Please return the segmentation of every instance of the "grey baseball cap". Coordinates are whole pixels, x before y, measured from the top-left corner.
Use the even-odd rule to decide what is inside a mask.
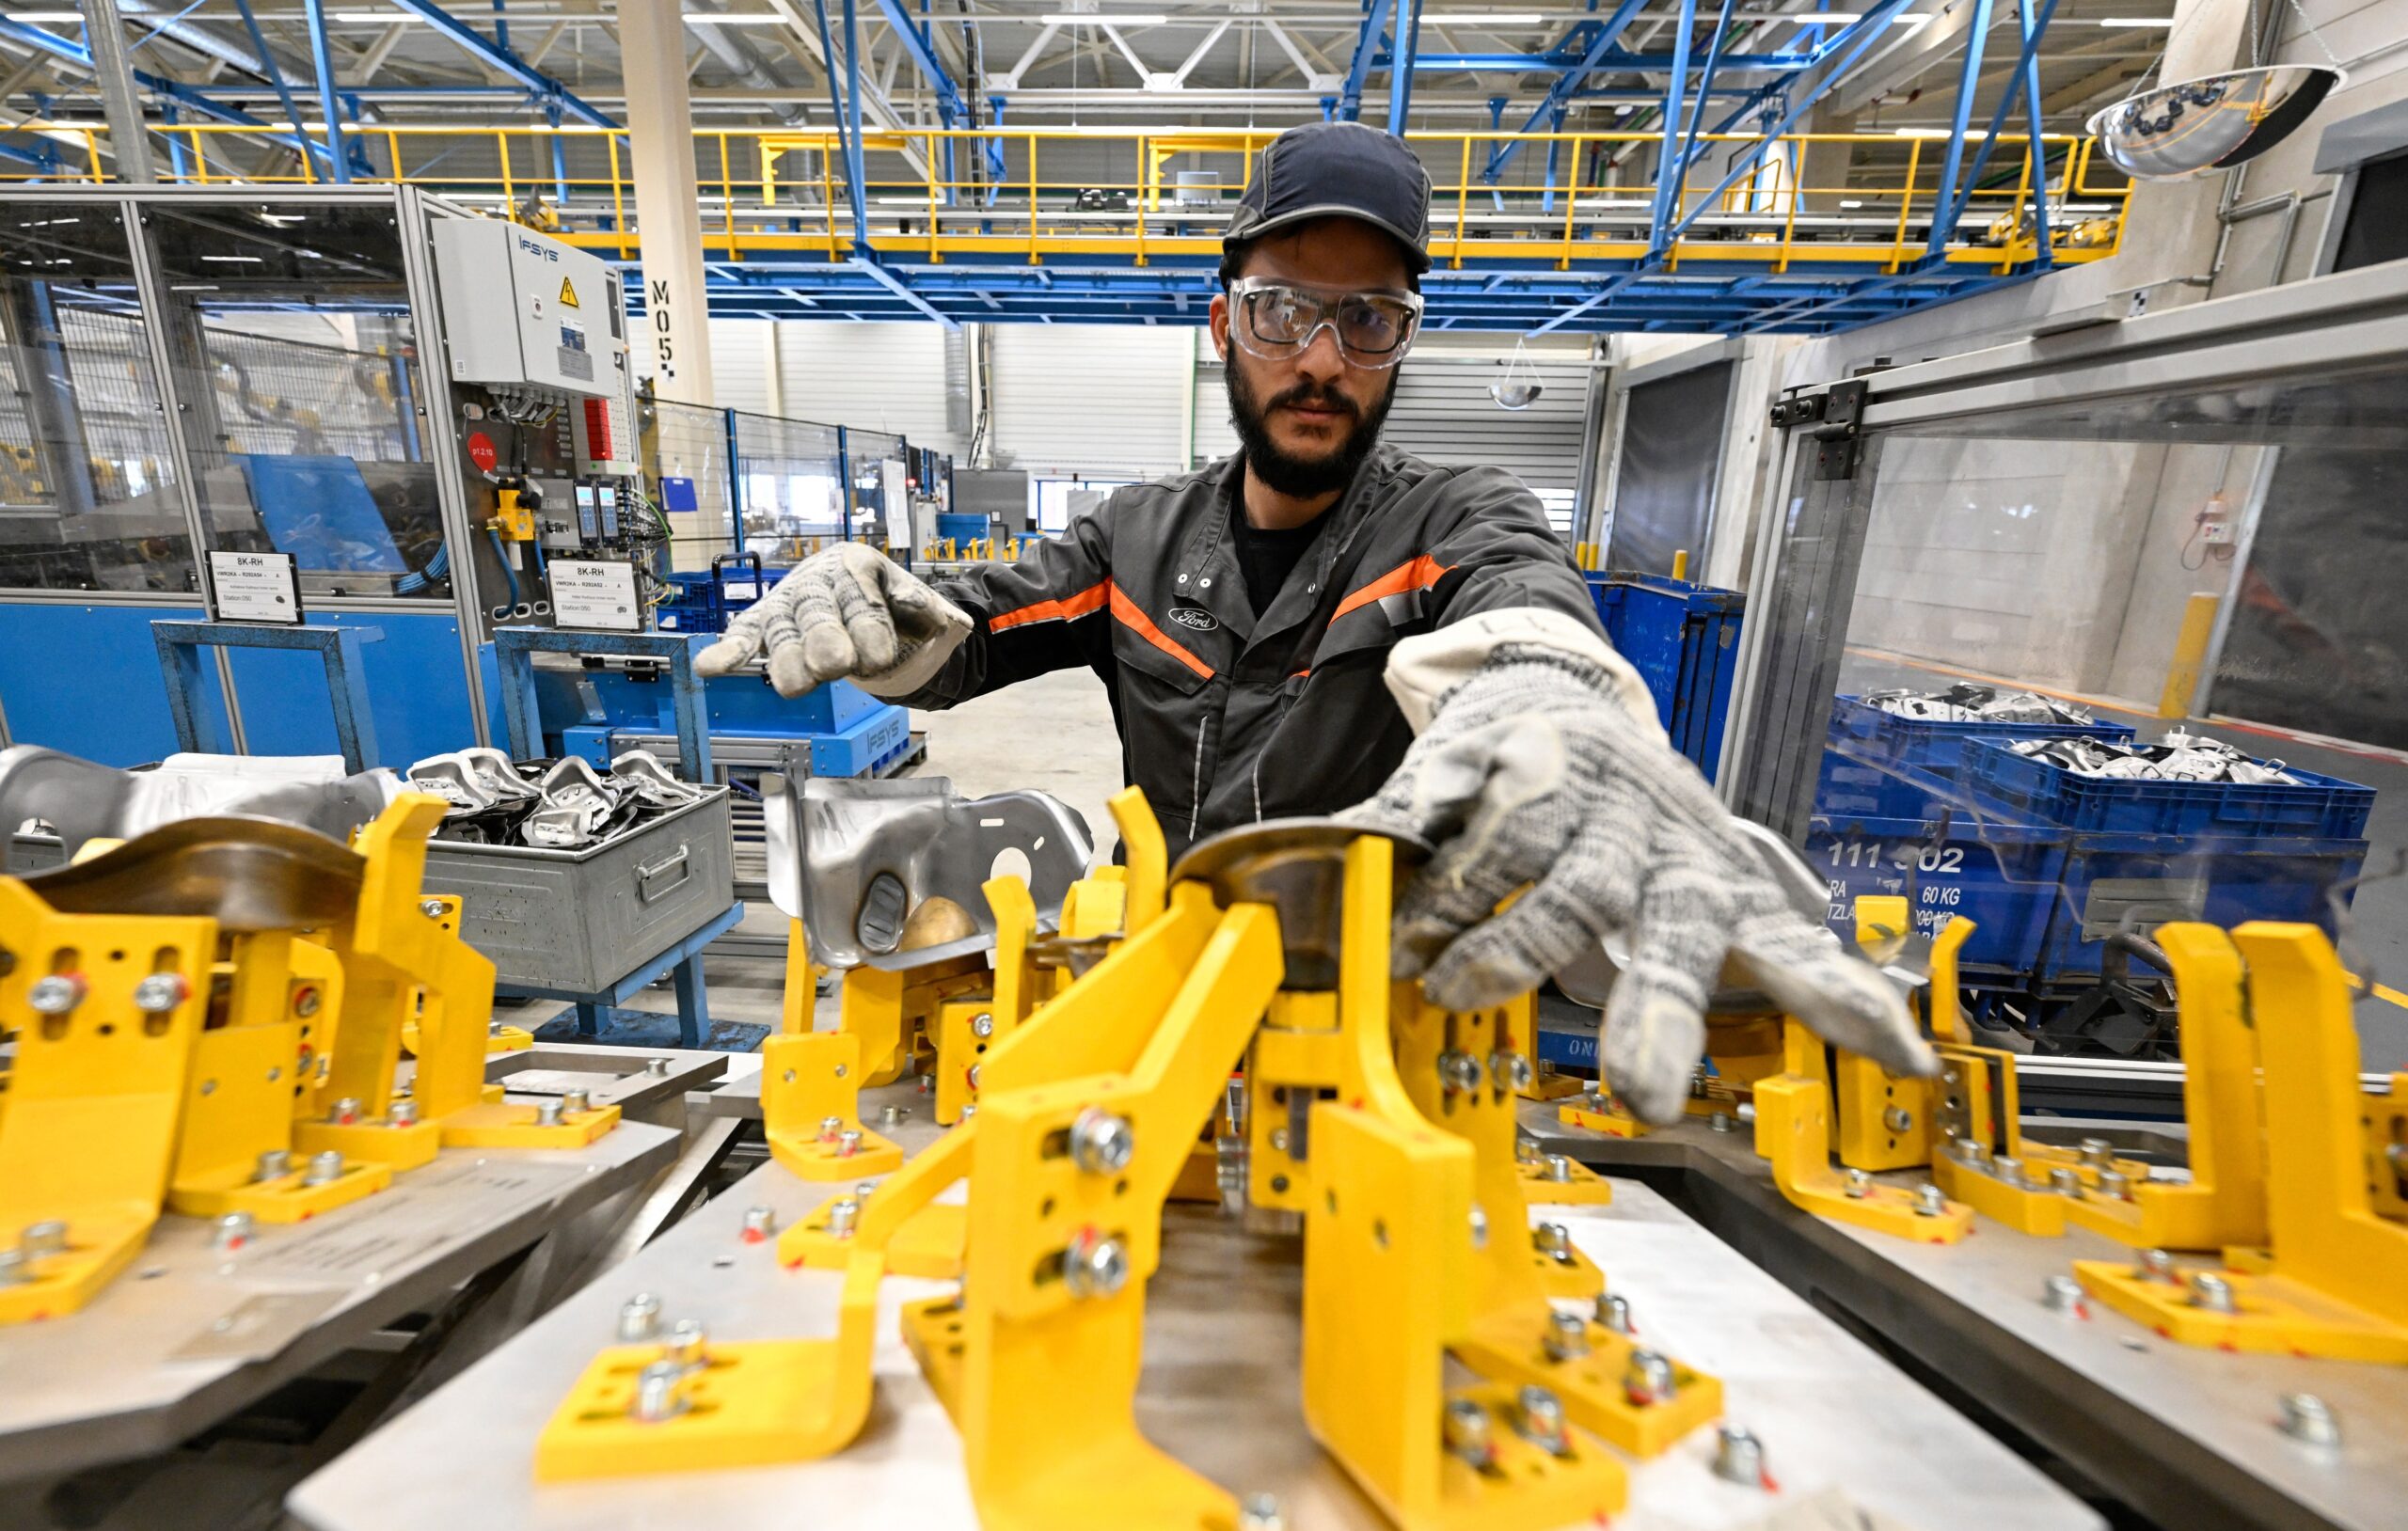
[[[1426,171],[1401,138],[1360,122],[1323,120],[1283,131],[1259,153],[1250,181],[1224,234],[1225,251],[1306,221],[1329,216],[1349,216],[1376,226],[1403,244],[1416,275],[1431,268],[1427,250],[1431,184]]]

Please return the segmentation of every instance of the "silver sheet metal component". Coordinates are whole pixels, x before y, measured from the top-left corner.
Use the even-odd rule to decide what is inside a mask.
[[[185,815],[190,781],[171,769],[132,772],[33,745],[0,749],[0,824],[11,828],[38,818],[62,841],[64,854],[71,858],[91,838],[131,839]],[[212,782],[210,816],[257,818],[311,829],[342,845],[357,827],[373,819],[388,802],[395,778],[382,770],[322,782],[301,782],[267,778],[241,788]],[[7,849],[7,835],[0,835],[0,853]]]
[[[981,888],[1015,854],[1022,862],[1040,926],[1055,924],[1069,885],[1085,874],[1095,848],[1084,817],[1052,796],[1035,791],[1004,793],[974,799],[957,796],[948,778],[917,778],[895,781],[808,780],[796,786],[781,775],[761,778],[770,899],[782,913],[803,920],[814,959],[833,968],[913,966],[991,949],[995,926]],[[946,939],[922,943],[913,934],[941,934]],[[968,933],[953,928],[966,918]]]
[[[1278,913],[1285,969],[1281,986],[1295,990],[1331,990],[1338,983],[1344,850],[1367,831],[1333,818],[1295,817],[1263,821],[1210,836],[1190,848],[1172,871],[1171,881],[1200,880],[1211,884],[1222,903],[1253,902],[1271,905]],[[1432,847],[1409,837],[1392,837],[1397,847],[1395,862],[1400,874],[1425,861]]]

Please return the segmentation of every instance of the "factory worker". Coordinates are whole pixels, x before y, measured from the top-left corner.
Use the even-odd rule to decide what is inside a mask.
[[[1670,747],[1641,680],[1607,643],[1582,576],[1530,491],[1502,469],[1434,466],[1377,439],[1421,316],[1430,182],[1402,139],[1359,123],[1318,122],[1285,131],[1261,152],[1228,226],[1210,324],[1242,450],[1211,467],[1121,490],[1019,558],[924,582],[864,545],[815,554],[732,624],[696,667],[713,676],[765,656],[771,684],[790,697],[839,676],[900,703],[937,709],[1052,670],[1088,666],[1108,687],[1128,781],[1144,789],[1177,855],[1202,836],[1265,818],[1339,813],[1368,828],[1418,835],[1439,848],[1397,901],[1396,966],[1449,1008],[1486,1007],[1528,991],[1609,930],[1628,938],[1630,958],[1608,1005],[1604,1068],[1628,1107],[1651,1121],[1677,1116],[1703,1041],[1702,1005],[1730,954],[1773,999],[1828,1038],[1909,1073],[1934,1066],[1894,991],[1792,908],[1694,767]]]

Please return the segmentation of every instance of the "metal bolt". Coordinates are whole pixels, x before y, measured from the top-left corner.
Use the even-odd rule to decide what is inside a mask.
[[[1514,1143],[1515,1160],[1521,1163],[1534,1163],[1539,1161],[1543,1156],[1535,1141],[1528,1138],[1517,1136]]]
[[[1988,1160],[1989,1154],[1987,1145],[1972,1138],[1963,1137],[1951,1140],[1952,1150],[1960,1161],[1972,1166],[1980,1166]]]
[[[312,1155],[304,1176],[304,1185],[313,1187],[330,1184],[341,1178],[344,1172],[344,1158],[339,1151],[330,1150]]]
[[[647,1060],[644,1068],[645,1074],[654,1078],[664,1077],[671,1071],[672,1060],[664,1057],[656,1057]]]
[[[69,1014],[81,1002],[86,991],[86,985],[79,975],[49,975],[34,982],[28,988],[25,1003],[36,1013],[54,1016]]]
[[[2144,1250],[2139,1255],[2135,1274],[2139,1279],[2171,1282],[2178,1280],[2172,1256],[2163,1249]]]
[[[837,1139],[836,1157],[841,1158],[858,1157],[863,1136],[860,1129],[845,1129],[839,1132]]]
[[[2131,1200],[2131,1191],[2130,1178],[2122,1173],[2113,1170],[2101,1170],[2099,1176],[2098,1191],[2102,1196],[2117,1200]]]
[[[1716,1476],[1727,1481],[1750,1487],[1760,1487],[1764,1480],[1764,1454],[1761,1443],[1750,1430],[1735,1425],[1724,1424],[1718,1427],[1718,1437],[1712,1467]]]
[[[958,1125],[968,1122],[974,1117],[976,1108],[974,1103],[965,1103],[962,1107],[958,1118]]]
[[[828,1234],[832,1238],[840,1239],[851,1237],[856,1227],[860,1207],[856,1198],[838,1198],[831,1205],[826,1225]]]
[[[1451,1049],[1441,1053],[1436,1063],[1443,1088],[1450,1094],[1470,1093],[1477,1090],[1481,1084],[1481,1072],[1479,1061],[1467,1053]]]
[[[1526,1438],[1558,1455],[1567,1454],[1569,1449],[1564,1413],[1560,1400],[1553,1391],[1535,1385],[1524,1385],[1517,1396],[1516,1423],[1518,1431]]]
[[[967,1084],[974,1092],[980,1087],[982,1079],[982,1065],[974,1063],[967,1068],[965,1077]]]
[[[843,1129],[843,1121],[839,1116],[831,1115],[822,1117],[819,1129],[819,1142],[832,1145]]]
[[[1489,1230],[1489,1219],[1483,1207],[1475,1205],[1471,1207],[1469,1220],[1472,1247],[1476,1250],[1484,1250],[1488,1241]]]
[[[989,1013],[980,1013],[971,1018],[970,1028],[973,1035],[982,1040],[992,1036],[994,1029],[993,1017]]]
[[[557,1098],[539,1101],[536,1106],[536,1125],[544,1127],[555,1127],[561,1125],[563,1113],[562,1101]]]
[[[499,1021],[488,1021],[488,1038],[496,1038],[500,1036],[505,1029],[505,1023]]]
[[[1578,1315],[1555,1309],[1551,1314],[1543,1343],[1545,1353],[1554,1361],[1561,1362],[1586,1355],[1591,1349],[1587,1323]]]
[[[2279,1421],[2283,1433],[2305,1444],[2325,1447],[2338,1446],[2341,1443],[2341,1433],[2337,1415],[2320,1397],[2305,1393],[2291,1393],[2281,1397]]]
[[[1632,1404],[1642,1406],[1670,1402],[1677,1397],[1677,1385],[1671,1363],[1661,1354],[1646,1348],[1632,1350],[1625,1369],[1624,1386],[1626,1397]]]
[[[1448,1449],[1475,1466],[1486,1466],[1493,1455],[1490,1417],[1485,1408],[1475,1399],[1457,1397],[1447,1401],[1443,1417],[1443,1439]]]
[[[1126,1248],[1118,1239],[1100,1236],[1087,1228],[1065,1250],[1064,1284],[1074,1298],[1107,1298],[1119,1292],[1129,1276],[1129,1259]]]
[[[314,1017],[322,1007],[323,998],[322,991],[315,986],[304,986],[297,989],[293,996],[293,1008],[295,1015],[303,1019]]]
[[[1571,1160],[1564,1155],[1548,1155],[1545,1159],[1545,1177],[1550,1182],[1568,1183],[1573,1179]]]
[[[864,1180],[857,1183],[854,1195],[857,1202],[865,1202],[877,1188],[877,1181]]]
[[[180,973],[152,973],[137,983],[132,995],[136,1009],[146,1014],[156,1015],[172,1011],[184,1001],[189,991],[188,984]]]
[[[341,1097],[337,1100],[329,1110],[326,1120],[330,1125],[348,1126],[357,1124],[363,1104],[357,1097]]]
[[[1548,1222],[1537,1224],[1533,1234],[1533,1241],[1537,1250],[1561,1263],[1572,1263],[1572,1250],[1567,1226],[1560,1222]]]
[[[1914,1118],[1910,1113],[1901,1107],[1892,1106],[1883,1113],[1883,1123],[1890,1132],[1896,1134],[1906,1133],[1912,1126]]]
[[[414,1099],[405,1097],[393,1100],[388,1106],[387,1119],[389,1126],[397,1129],[416,1126],[419,1120],[418,1108]]]
[[[423,916],[432,919],[440,919],[446,910],[442,900],[433,898],[422,899],[420,905],[420,911]]]
[[[623,1303],[618,1316],[616,1335],[619,1342],[625,1344],[642,1343],[652,1339],[657,1332],[661,1302],[657,1294],[640,1291]]]
[[[1924,1183],[1914,1189],[1913,1209],[1918,1216],[1934,1218],[1945,1215],[1948,1202],[1941,1188],[1932,1183]]]
[[[271,1149],[259,1154],[252,1178],[255,1183],[262,1183],[281,1178],[291,1173],[291,1152],[281,1149]]]
[[[646,1365],[640,1374],[638,1388],[630,1408],[631,1418],[643,1423],[661,1423],[682,1414],[689,1406],[686,1395],[687,1368],[674,1363],[660,1360]]]
[[[225,1214],[214,1220],[212,1249],[220,1254],[231,1253],[241,1248],[253,1232],[254,1219],[250,1212],[238,1210]]]
[[[1489,1055],[1487,1065],[1490,1077],[1499,1089],[1516,1093],[1529,1089],[1534,1078],[1534,1071],[1529,1060],[1521,1054],[1496,1050]]]
[[[2083,1293],[2079,1282],[2075,1278],[2065,1275],[2053,1275],[2045,1280],[2042,1300],[2045,1307],[2053,1312],[2062,1313],[2081,1313],[2083,1302]]]
[[[1595,1300],[1594,1315],[1597,1322],[1612,1333],[1627,1336],[1634,1333],[1631,1306],[1627,1299],[1620,1295],[1601,1293]]]
[[[1275,1495],[1265,1493],[1247,1495],[1241,1504],[1237,1531],[1284,1531],[1285,1525],[1281,1504]]]
[[[2113,1166],[2115,1159],[2112,1143],[2104,1138],[2089,1137],[2082,1139],[2079,1145],[2083,1164],[2105,1171]]]
[[[1289,1151],[1290,1136],[1286,1128],[1274,1128],[1268,1136],[1267,1144],[1272,1151],[1284,1154]]]
[[[1732,1114],[1717,1110],[1709,1114],[1707,1124],[1711,1131],[1727,1134],[1735,1131],[1735,1124]]]
[[[1867,1199],[1872,1194],[1873,1185],[1868,1174],[1862,1170],[1851,1168],[1846,1172],[1845,1194],[1851,1199]]]
[[[2191,1304],[2204,1311],[2220,1314],[2236,1314],[2239,1310],[2232,1286],[2223,1276],[2214,1272],[2202,1271],[2194,1273],[2191,1278]]]
[[[1072,1160],[1080,1170],[1094,1175],[1117,1175],[1128,1166],[1133,1154],[1133,1127],[1127,1118],[1093,1106],[1080,1112],[1069,1129],[1069,1144]]]
[[[2029,1188],[2021,1161],[2014,1157],[2003,1156],[1994,1156],[1991,1161],[1992,1172],[2003,1184],[2019,1189]]]
[[[590,1093],[583,1088],[573,1088],[564,1091],[561,1098],[561,1104],[563,1114],[581,1114],[592,1110]]]
[[[890,1129],[899,1126],[906,1114],[905,1109],[898,1105],[890,1103],[881,1108],[880,1116],[881,1125]]]
[[[19,1250],[0,1250],[0,1288],[21,1285],[32,1278],[26,1269],[26,1256]]]
[[[2077,1170],[2067,1166],[2057,1166],[2050,1170],[2050,1190],[2067,1195],[2079,1196],[2083,1189],[2081,1177]]]
[[[746,1242],[761,1242],[775,1231],[776,1220],[774,1209],[767,1206],[752,1206],[746,1210],[743,1217],[742,1237]]]
[[[689,1318],[675,1321],[663,1344],[661,1359],[687,1367],[700,1365],[705,1358],[707,1339],[705,1327],[698,1320]]]
[[[28,1259],[63,1254],[67,1248],[67,1223],[57,1220],[43,1220],[25,1225],[21,1236],[20,1250]]]
[[[932,1076],[924,1074],[917,1077],[917,1088],[919,1093],[925,1095],[933,1094],[935,1089],[935,1081]]]

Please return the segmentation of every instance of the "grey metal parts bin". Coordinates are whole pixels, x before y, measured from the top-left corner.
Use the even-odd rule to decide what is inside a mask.
[[[459,895],[464,900],[463,938],[496,964],[499,986],[585,992],[608,989],[636,965],[681,942],[729,909],[735,899],[729,790],[721,786],[629,833],[577,851],[436,841],[429,848],[424,885],[429,892]]]

